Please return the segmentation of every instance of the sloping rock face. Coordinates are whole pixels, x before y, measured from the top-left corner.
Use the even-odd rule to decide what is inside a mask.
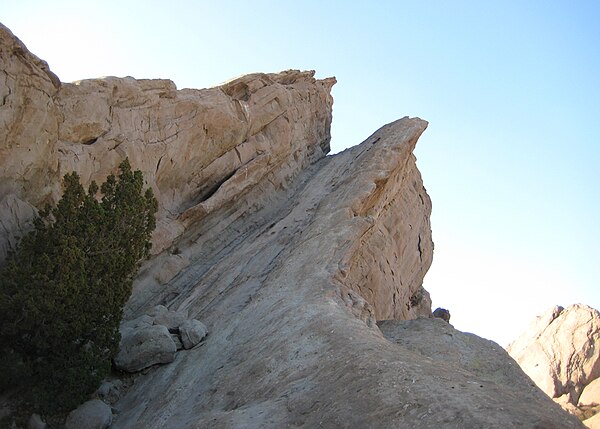
[[[423,292],[417,303],[421,283],[406,283],[416,271],[425,269],[432,257],[429,230],[429,204],[411,151],[427,123],[407,117],[383,127],[363,143],[338,155],[317,160],[284,189],[271,193],[271,203],[250,215],[249,206],[260,197],[251,193],[248,201],[244,195],[231,208],[215,212],[190,228],[178,243],[181,253],[189,255],[190,265],[163,287],[146,294],[141,290],[130,301],[130,312],[160,303],[206,321],[211,333],[202,347],[178,354],[176,361],[137,379],[135,385],[115,406],[118,412],[114,428],[185,428],[372,427],[451,428],[477,427],[518,428],[527,427],[562,428],[583,427],[537,388],[497,344],[455,332],[443,319],[419,319],[410,346],[376,325],[377,314],[402,314],[409,319],[431,312]],[[381,301],[401,303],[400,308],[377,307],[378,299],[368,300],[365,296],[381,297]],[[437,360],[423,349],[430,343],[439,344]],[[455,346],[458,357],[444,358]]]
[[[155,256],[143,266],[125,313],[129,319],[140,317],[159,305],[204,322],[210,333],[199,346],[176,353],[174,362],[139,373],[130,389],[112,406],[116,413],[111,428],[277,428],[285,427],[538,428],[578,428],[583,426],[533,386],[499,347],[483,340],[466,339],[443,320],[432,319],[429,295],[422,287],[422,279],[431,263],[433,248],[429,218],[431,206],[412,152],[428,123],[407,117],[384,126],[360,145],[328,158],[333,79],[315,80],[312,71],[249,75],[210,90],[176,90],[172,82],[109,78],[62,85],[6,28],[0,28],[4,85],[0,87],[4,102],[0,108],[3,130],[0,143],[2,195],[35,207],[59,196],[59,177],[74,168],[86,182],[103,179],[127,155],[134,168],[140,168],[161,202],[160,225],[154,237]],[[396,322],[387,322],[382,332],[375,322],[381,319],[412,319],[427,316],[407,329],[421,329],[410,344],[398,340]],[[439,344],[439,357],[425,346],[431,343]],[[439,359],[451,349],[452,359]],[[22,219],[5,225],[26,225]]]
[[[507,351],[544,392],[568,410],[581,418],[587,418],[600,411],[600,396],[594,398],[600,391],[596,382],[600,376],[600,312],[590,307],[579,303],[566,308],[558,306],[537,317],[520,337],[508,346]]]

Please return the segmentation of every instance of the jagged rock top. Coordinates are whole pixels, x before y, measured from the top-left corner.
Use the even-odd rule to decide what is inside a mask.
[[[56,90],[60,88],[61,83],[58,77],[50,71],[48,64],[30,52],[23,42],[14,35],[7,27],[0,23],[0,53],[2,58],[16,57],[20,59],[20,63],[13,63],[13,65],[24,64],[29,67],[30,73],[27,77],[34,78],[40,79],[36,82],[39,88],[47,88],[49,83]],[[15,74],[22,70],[7,67],[2,69],[6,76],[11,75],[16,78]],[[42,71],[41,75],[38,71]],[[54,92],[51,89],[50,93]]]
[[[0,261],[27,228],[27,214],[35,213],[34,208],[57,200],[61,192],[60,180],[66,172],[77,171],[85,185],[94,180],[101,183],[109,173],[114,172],[122,159],[129,156],[133,168],[140,169],[159,200],[158,228],[153,237],[155,254],[169,246],[185,229],[191,218],[198,219],[246,187],[294,157],[300,161],[295,168],[300,169],[329,152],[332,98],[330,94],[335,78],[316,80],[313,71],[290,70],[275,74],[256,73],[235,79],[219,87],[200,90],[178,90],[172,81],[163,79],[141,79],[108,77],[61,84],[45,63],[32,54],[5,26],[0,28],[0,101],[0,212],[4,213],[0,235]]]

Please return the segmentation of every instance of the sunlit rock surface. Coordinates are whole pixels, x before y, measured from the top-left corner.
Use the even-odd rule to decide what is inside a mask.
[[[574,428],[583,426],[538,390],[493,343],[465,336],[440,319],[431,319],[430,299],[421,282],[432,261],[433,247],[429,219],[431,206],[412,152],[427,123],[419,118],[404,118],[382,127],[362,144],[328,158],[334,78],[317,80],[312,72],[292,71],[244,76],[219,87],[202,90],[177,90],[171,81],[107,78],[62,85],[43,62],[34,56],[4,27],[0,27],[1,68],[0,199],[9,196],[27,213],[59,198],[61,175],[75,169],[86,183],[104,178],[128,155],[134,168],[140,169],[160,201],[159,226],[154,236],[154,257],[143,266],[124,314],[128,319],[141,316],[160,305],[206,323],[209,334],[197,347],[177,351],[174,362],[144,370],[112,406],[115,412],[111,428],[275,428],[287,427],[416,428]],[[427,317],[404,327],[388,321],[383,335],[376,322],[383,319],[414,319]],[[397,331],[408,327],[413,337],[410,345],[398,340]],[[2,225],[26,225],[20,214]],[[11,230],[1,238],[6,244],[17,235]]]
[[[582,419],[589,418],[600,412],[600,343],[600,312],[584,304],[576,304],[565,308],[556,306],[535,319],[521,336],[508,346],[507,350],[523,369],[543,391],[570,412]]]

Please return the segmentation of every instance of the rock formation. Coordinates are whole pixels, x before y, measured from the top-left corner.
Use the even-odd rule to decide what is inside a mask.
[[[129,157],[133,167],[142,171],[160,203],[159,225],[154,236],[154,252],[158,253],[171,244],[189,224],[204,217],[262,181],[267,181],[274,189],[283,186],[302,170],[329,150],[332,97],[329,92],[336,79],[315,80],[312,72],[289,71],[278,74],[255,74],[234,80],[220,87],[200,91],[189,89],[177,91],[173,81],[106,78],[64,84],[6,28],[0,24],[0,211],[3,227],[0,231],[0,259],[12,248],[38,207],[57,201],[61,193],[60,179],[66,172],[77,171],[86,185],[92,180],[101,183],[125,156]]]
[[[566,308],[557,306],[535,319],[527,330],[506,349],[532,379],[544,392],[567,410],[583,419],[589,418],[600,411],[600,312],[590,307],[579,303]]]
[[[63,84],[5,28],[0,26],[0,128],[0,198],[5,229],[1,241],[8,249],[23,232],[35,209],[58,198],[62,174],[75,169],[86,182],[103,179],[127,155],[133,167],[141,170],[160,201],[159,227],[153,238],[154,256],[142,268],[125,312],[128,319],[164,313],[157,305],[206,323],[210,334],[201,345],[176,353],[172,363],[145,369],[113,404],[112,428],[278,428],[282,427],[541,428],[579,428],[583,426],[538,390],[496,344],[455,331],[447,322],[431,318],[431,301],[421,282],[432,261],[433,248],[429,218],[431,206],[412,152],[427,123],[417,118],[404,118],[384,126],[360,145],[326,158],[329,147],[332,100],[330,90],[336,79],[315,80],[313,72],[292,71],[244,76],[214,89],[178,91],[172,81],[108,78]]]

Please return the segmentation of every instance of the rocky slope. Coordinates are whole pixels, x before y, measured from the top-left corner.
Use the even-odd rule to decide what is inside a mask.
[[[507,348],[509,353],[542,390],[567,410],[583,420],[588,419],[600,412],[600,312],[586,305],[577,304],[565,308],[557,306],[535,319],[527,330]]]
[[[4,27],[0,27],[0,208],[4,250],[11,248],[40,204],[58,199],[61,174],[75,169],[85,181],[104,178],[126,155],[144,174],[162,206],[152,259],[144,264],[125,312],[128,318],[140,317],[160,305],[206,323],[210,335],[197,346],[177,352],[172,363],[147,369],[128,380],[131,386],[112,400],[115,413],[111,428],[278,428],[282,427],[541,428],[575,428],[583,426],[538,390],[499,345],[455,330],[441,319],[431,319],[429,295],[421,286],[432,259],[433,246],[429,221],[431,205],[411,151],[428,124],[420,119],[404,118],[384,126],[360,145],[328,158],[333,79],[316,80],[311,71],[248,75],[216,88],[201,90],[177,90],[171,81],[105,78],[64,85]]]

